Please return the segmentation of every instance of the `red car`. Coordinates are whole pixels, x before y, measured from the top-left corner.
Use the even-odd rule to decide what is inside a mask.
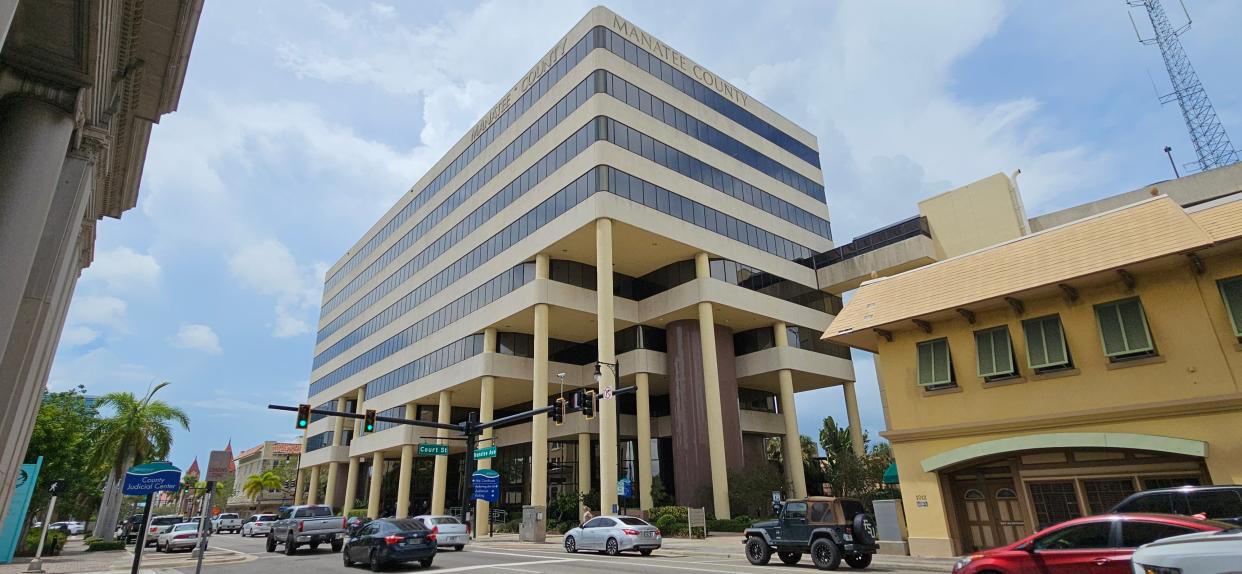
[[[1070,520],[1050,527],[1009,545],[979,552],[960,558],[954,566],[953,574],[980,574],[987,573],[1010,574],[1131,574],[1131,556],[1137,547],[1162,538],[1195,532],[1227,530],[1234,525],[1182,516],[1163,514],[1104,514]]]

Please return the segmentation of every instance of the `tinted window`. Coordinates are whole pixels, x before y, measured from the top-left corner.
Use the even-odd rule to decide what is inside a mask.
[[[187,523],[185,524],[178,524],[174,526],[171,530],[176,531],[180,531],[197,530],[198,525],[191,523]]]
[[[648,526],[649,524],[639,518],[626,516],[628,517],[620,517],[616,519],[626,525],[635,526]]]
[[[810,520],[816,523],[829,523],[834,522],[831,504],[826,502],[817,502],[811,505]]]
[[[359,533],[359,537],[374,535],[377,531],[378,527],[377,524],[369,524],[362,529]]]
[[[261,515],[255,518],[257,522],[272,522],[278,519],[273,515]]]
[[[861,513],[865,513],[865,509],[860,502],[852,500],[841,501],[842,510],[844,514],[843,519],[848,520],[852,520],[854,516]]]
[[[1227,518],[1242,517],[1242,499],[1237,491],[1225,490],[1208,490],[1210,491],[1192,492],[1187,494],[1190,515],[1204,513],[1210,518]]]
[[[1119,505],[1114,510],[1114,512],[1139,512],[1162,513],[1174,513],[1171,493],[1154,493],[1145,495],[1141,495]]]
[[[784,511],[784,518],[789,519],[807,519],[807,504],[804,502],[792,502],[786,504]]]
[[[176,524],[183,521],[182,517],[175,516],[173,517],[158,517],[152,520],[150,524],[160,526],[166,526]]]
[[[1133,548],[1164,538],[1195,532],[1195,530],[1184,527],[1153,522],[1126,521],[1122,523],[1122,547]]]
[[[446,516],[441,517],[434,517],[428,519],[430,523],[434,525],[447,524],[462,524],[456,517]]]
[[[234,513],[225,513],[220,515],[219,516],[220,519],[235,519],[239,518],[239,515]]]
[[[611,526],[612,524],[611,520],[607,519],[601,517],[593,519],[585,524],[583,528],[593,528]]]
[[[1035,550],[1065,550],[1099,548],[1106,548],[1110,547],[1109,541],[1112,522],[1097,522],[1072,526],[1056,531],[1037,540],[1035,544]]]
[[[420,521],[411,519],[395,521],[390,523],[394,528],[401,531],[422,530],[425,528]]]

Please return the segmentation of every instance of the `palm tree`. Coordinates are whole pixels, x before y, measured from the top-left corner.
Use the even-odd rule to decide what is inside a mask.
[[[243,493],[252,499],[257,502],[259,497],[263,492],[277,490],[283,488],[283,482],[280,476],[276,473],[270,470],[259,474],[249,476],[243,486]]]
[[[114,412],[111,417],[102,421],[92,447],[91,458],[93,464],[110,467],[94,533],[105,540],[112,540],[119,513],[122,496],[121,487],[125,471],[138,461],[158,460],[167,456],[172,444],[172,422],[189,431],[189,419],[185,412],[162,401],[153,399],[154,394],[171,383],[163,382],[153,387],[141,401],[129,392],[108,393],[96,404],[100,408],[112,407]]]

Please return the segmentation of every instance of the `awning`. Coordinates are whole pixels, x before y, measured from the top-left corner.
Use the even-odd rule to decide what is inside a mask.
[[[883,482],[886,484],[898,484],[899,480],[897,467],[894,461],[886,470],[883,475]]]

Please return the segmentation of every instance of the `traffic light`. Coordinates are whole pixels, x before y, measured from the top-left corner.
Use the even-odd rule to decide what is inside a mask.
[[[590,420],[595,417],[596,409],[596,392],[593,390],[587,390],[583,392],[583,401],[581,407],[582,412],[585,419]]]
[[[553,411],[551,412],[551,416],[555,425],[559,426],[563,424],[566,408],[566,402],[564,398],[557,398],[555,402]]]
[[[296,425],[297,430],[303,430],[307,428],[310,422],[311,408],[309,404],[300,404],[298,407]]]
[[[366,433],[370,433],[374,432],[376,419],[376,410],[365,410],[364,421],[364,430]]]

